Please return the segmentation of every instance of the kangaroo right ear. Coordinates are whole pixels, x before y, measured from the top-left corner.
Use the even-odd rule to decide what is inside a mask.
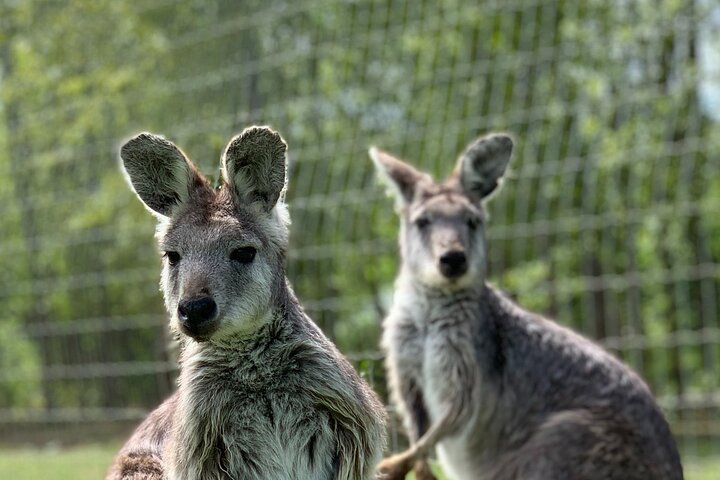
[[[148,133],[141,133],[130,139],[121,147],[120,152],[124,170],[131,186],[143,203],[154,213],[166,217],[170,216],[175,207],[186,202],[194,188],[206,182],[201,175],[179,148],[161,136]]]
[[[280,135],[268,127],[262,126],[247,127],[240,135],[233,138],[228,145],[222,157],[222,173],[234,196],[241,204],[259,204],[267,213],[274,208],[284,190],[286,178],[286,155],[287,145]]]
[[[415,194],[416,186],[421,180],[430,178],[427,174],[420,172],[410,165],[375,147],[370,147],[369,154],[375,165],[377,170],[385,182],[392,190],[396,197],[396,207],[401,208],[411,202]]]
[[[455,172],[459,177],[461,184],[467,195],[475,201],[480,202],[496,190],[500,184],[512,154],[513,142],[509,135],[495,133],[480,138],[467,147],[464,153],[460,157]]]

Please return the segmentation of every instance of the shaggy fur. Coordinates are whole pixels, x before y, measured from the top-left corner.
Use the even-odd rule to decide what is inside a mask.
[[[287,282],[284,267],[288,238],[288,215],[281,200],[285,183],[285,144],[278,134],[265,127],[251,127],[230,142],[223,157],[223,185],[216,192],[176,146],[156,135],[142,134],[128,141],[121,151],[124,168],[137,195],[160,219],[157,236],[165,256],[161,282],[172,329],[181,341],[179,390],[145,419],[118,455],[107,477],[111,480],[130,479],[207,480],[223,479],[254,480],[337,479],[348,480],[371,479],[385,443],[384,412],[382,405],[341,354],[305,314]],[[178,310],[184,301],[211,297],[217,310],[200,330],[193,328]],[[237,251],[254,250],[252,258],[239,261]]]
[[[399,195],[402,263],[392,308],[384,324],[383,345],[387,353],[387,370],[393,397],[404,420],[411,442],[411,449],[381,462],[379,469],[391,480],[401,479],[414,465],[418,478],[433,479],[424,460],[433,448],[450,479],[461,480],[681,480],[683,475],[678,452],[666,420],[643,381],[626,366],[591,341],[543,317],[524,310],[485,282],[487,257],[483,226],[484,218],[481,201],[497,188],[511,155],[512,142],[507,135],[494,135],[477,140],[461,157],[452,175],[442,183],[434,183],[428,176],[376,149],[370,152],[378,168]],[[444,270],[448,252],[467,261]]]

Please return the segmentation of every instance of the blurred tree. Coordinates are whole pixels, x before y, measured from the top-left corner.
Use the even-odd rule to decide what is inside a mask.
[[[122,226],[124,216],[139,211],[117,201],[115,192],[122,188],[114,160],[118,131],[122,131],[134,115],[142,115],[151,102],[140,98],[127,102],[129,91],[152,100],[156,87],[144,81],[155,68],[155,59],[167,47],[162,38],[127,4],[112,1],[90,2],[77,1],[61,3],[34,2],[2,3],[0,14],[5,24],[0,51],[5,148],[0,154],[12,187],[2,190],[4,246],[12,251],[13,275],[5,279],[2,295],[10,301],[2,316],[27,327],[29,333],[37,342],[45,408],[72,405],[123,405],[123,396],[118,394],[116,378],[102,377],[90,384],[93,374],[88,371],[69,381],[57,367],[133,358],[152,358],[157,352],[134,352],[110,330],[95,337],[76,332],[53,336],[53,325],[70,320],[104,318],[136,312],[158,312],[157,295],[143,295],[145,300],[131,306],[111,295],[118,285],[115,272],[126,272],[133,281],[132,272],[148,267],[147,255],[138,255],[138,243],[121,242],[130,233],[112,229],[111,225]],[[141,285],[125,284],[123,292],[128,297]]]

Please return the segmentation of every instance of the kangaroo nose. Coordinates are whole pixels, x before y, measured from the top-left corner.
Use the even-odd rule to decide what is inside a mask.
[[[462,276],[467,270],[467,259],[465,253],[461,251],[449,251],[442,255],[439,260],[441,273],[446,277],[451,279]]]
[[[191,335],[206,333],[211,322],[215,319],[217,311],[217,306],[213,298],[209,296],[204,296],[182,301],[181,301],[178,307],[178,315],[183,328]]]

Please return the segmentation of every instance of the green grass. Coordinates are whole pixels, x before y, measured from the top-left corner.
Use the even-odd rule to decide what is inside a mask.
[[[706,459],[698,459],[688,460],[684,462],[685,476],[686,480],[716,480],[720,479],[720,457],[713,457]]]
[[[115,444],[108,445],[93,445],[60,450],[56,449],[35,450],[27,449],[8,449],[0,450],[0,479],[17,480],[96,480],[104,478],[107,468],[119,447]],[[686,480],[720,480],[720,456],[704,459],[692,459],[684,461]],[[447,480],[437,468],[435,469],[439,480]],[[408,480],[415,478],[409,474]]]
[[[702,459],[697,459],[689,460],[684,462],[685,480],[716,480],[720,479],[720,457],[712,457],[714,458]],[[433,468],[438,480],[448,480],[442,473],[440,469],[435,466]],[[407,476],[406,480],[414,480],[414,475],[412,474]]]
[[[45,449],[41,450],[23,449],[6,449],[0,450],[0,479],[15,480],[96,480],[103,479],[112,460],[119,447],[116,443],[111,445],[94,445],[65,449]]]
[[[433,473],[434,473],[438,480],[447,480],[447,478],[443,473],[439,466],[435,464],[435,465],[432,466]],[[409,473],[411,474],[407,475],[406,480],[415,480],[415,476],[413,473]]]

